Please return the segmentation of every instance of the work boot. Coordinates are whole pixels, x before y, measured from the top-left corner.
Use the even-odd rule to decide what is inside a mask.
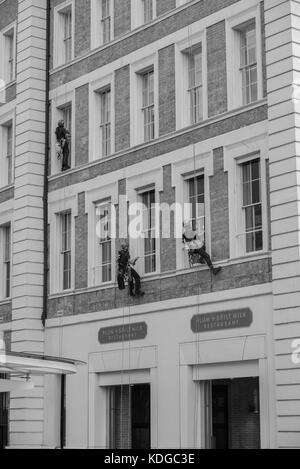
[[[220,267],[216,268],[213,268],[212,271],[214,276],[215,276],[220,273],[220,271],[223,269]]]

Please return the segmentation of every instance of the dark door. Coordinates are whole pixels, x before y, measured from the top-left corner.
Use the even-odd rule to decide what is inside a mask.
[[[131,423],[132,427],[132,449],[150,449],[151,434],[150,431],[150,387],[149,383],[144,385],[135,385],[131,387],[131,413],[132,419]]]
[[[212,413],[213,435],[213,440],[212,445],[214,449],[228,449],[228,385],[216,385],[212,384]]]
[[[4,449],[8,444],[8,435],[9,415],[9,394],[5,393],[0,393],[0,449]]]

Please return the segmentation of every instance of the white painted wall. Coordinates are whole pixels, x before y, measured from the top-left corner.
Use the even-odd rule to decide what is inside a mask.
[[[128,380],[127,370],[132,370],[132,382],[137,376],[135,372],[149,370],[152,387],[152,448],[177,448],[196,447],[198,443],[194,441],[194,418],[183,421],[188,412],[188,402],[193,410],[195,406],[194,384],[191,380],[192,367],[197,364],[226,362],[239,361],[243,368],[243,360],[260,360],[261,386],[263,390],[263,416],[262,420],[263,446],[270,448],[273,428],[272,421],[274,397],[271,382],[272,360],[271,356],[272,344],[272,297],[270,284],[234,290],[163,302],[116,310],[49,320],[46,335],[46,353],[68,357],[69,356],[85,361],[86,365],[79,368],[78,374],[67,378],[67,447],[104,446],[106,441],[105,408],[103,404],[104,395],[99,386],[99,377],[103,375],[107,383],[107,372],[114,372],[111,379],[115,379],[116,374]],[[191,330],[190,321],[195,314],[237,309],[249,306],[253,312],[254,321],[250,328],[211,332],[195,335]],[[148,326],[148,334],[145,340],[105,345],[100,345],[98,338],[99,329],[103,327],[122,324],[145,321]],[[225,351],[231,349],[230,356]],[[196,425],[200,425],[199,418]]]
[[[300,282],[300,209],[299,196],[300,192],[299,159],[300,149],[299,145],[300,133],[299,113],[300,109],[300,74],[299,69],[300,47],[299,43],[300,31],[299,17],[300,13],[299,1],[265,0],[266,35],[269,119],[269,149],[271,201],[271,224],[273,259],[273,302],[274,306],[275,370],[277,405],[277,432],[276,445],[281,448],[300,448],[300,365],[292,363],[292,341],[300,338]]]

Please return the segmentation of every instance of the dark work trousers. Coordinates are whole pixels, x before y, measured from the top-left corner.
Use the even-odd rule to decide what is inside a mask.
[[[66,140],[63,147],[63,154],[62,167],[62,171],[64,171],[70,169],[69,162],[69,155],[70,153],[69,148],[69,144]]]
[[[206,252],[205,247],[206,246],[204,246],[199,249],[196,250],[192,250],[192,252],[199,254],[199,256],[203,258],[206,263],[210,268],[211,269],[213,269],[213,265],[210,257],[208,253]]]
[[[131,296],[135,295],[134,294],[138,295],[140,293],[141,287],[141,282],[139,274],[131,267],[130,266],[130,270],[129,275],[130,273],[129,280],[129,291]]]

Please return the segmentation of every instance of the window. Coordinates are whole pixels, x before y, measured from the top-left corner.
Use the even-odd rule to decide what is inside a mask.
[[[64,24],[64,52],[65,62],[69,62],[72,58],[72,13],[71,8],[64,13],[62,13]]]
[[[99,93],[100,95],[100,112],[101,116],[100,121],[100,149],[102,158],[111,154],[111,89],[107,88]]]
[[[10,397],[9,393],[0,393],[0,450],[4,449],[8,446],[9,442],[9,413],[10,401]],[[0,379],[7,379],[5,375],[0,375]]]
[[[15,78],[15,27],[11,26],[2,33],[2,47],[1,60],[3,68],[3,73],[1,77],[7,83],[12,82]]]
[[[243,104],[246,105],[258,100],[258,80],[257,57],[256,32],[255,20],[247,26],[240,30],[240,72],[242,76],[242,82]]]
[[[10,298],[11,294],[11,224],[5,224],[0,229],[0,239],[1,255],[0,259],[2,260],[2,271],[1,278],[2,276],[1,289],[1,298],[3,299]]]
[[[55,9],[54,22],[54,66],[59,66],[69,62],[74,58],[74,28],[73,7],[73,3],[69,3],[68,5],[63,7],[57,6]]]
[[[144,142],[147,142],[153,140],[155,136],[155,125],[154,102],[154,72],[155,71],[151,70],[146,72],[141,75],[142,83],[142,108],[143,120],[144,138]]]
[[[111,0],[101,0],[101,21],[100,19],[101,25],[100,27],[101,31],[101,43],[104,44],[108,43],[111,39]]]
[[[188,54],[188,69],[189,81],[188,88],[190,111],[190,120],[191,124],[195,124],[203,119],[203,92],[202,69],[202,51],[200,47]]]
[[[242,191],[244,227],[244,232],[246,252],[249,253],[263,250],[263,238],[262,215],[261,188],[260,159],[258,158],[241,164],[242,176]]]
[[[111,227],[111,201],[101,203],[97,204],[96,209],[97,235],[96,265],[95,270],[95,284],[98,284],[112,281],[112,250]]]
[[[13,165],[13,124],[12,120],[11,120],[1,126],[2,146],[1,158],[2,164],[1,162],[2,171],[0,177],[0,186],[4,187],[5,186],[11,184],[13,181],[13,175],[12,171]]]
[[[71,212],[67,212],[60,215],[61,241],[60,253],[61,261],[62,283],[62,289],[67,290],[71,288]]]
[[[151,445],[151,409],[150,384],[136,384],[134,385],[113,386],[108,388],[109,416],[109,446],[113,449],[150,449]]]
[[[131,0],[132,29],[139,27],[146,24],[150,22],[156,18],[156,0]]]
[[[143,8],[143,17],[144,23],[148,23],[149,22],[153,19],[154,15],[153,6],[153,0],[142,0]]]
[[[71,167],[72,155],[72,105],[73,104],[69,103],[65,105],[58,109],[58,121],[63,119],[65,127],[65,128],[69,133],[70,137],[69,138],[69,149],[68,166]]]
[[[229,18],[226,21],[226,54],[227,76],[228,98],[228,109],[231,110],[244,106],[252,104],[263,98],[263,55],[262,32],[261,21],[262,23],[260,4]]]
[[[197,232],[198,236],[205,242],[205,203],[204,180],[204,175],[198,175],[197,177],[191,178],[187,180],[188,188],[188,197],[190,216],[190,221],[192,225],[192,229]]]
[[[155,190],[150,190],[152,191],[145,192],[141,194],[142,201],[143,207],[143,226],[144,248],[144,270],[146,274],[151,273],[156,271],[156,238],[155,240],[156,232],[156,222],[155,199]]]

